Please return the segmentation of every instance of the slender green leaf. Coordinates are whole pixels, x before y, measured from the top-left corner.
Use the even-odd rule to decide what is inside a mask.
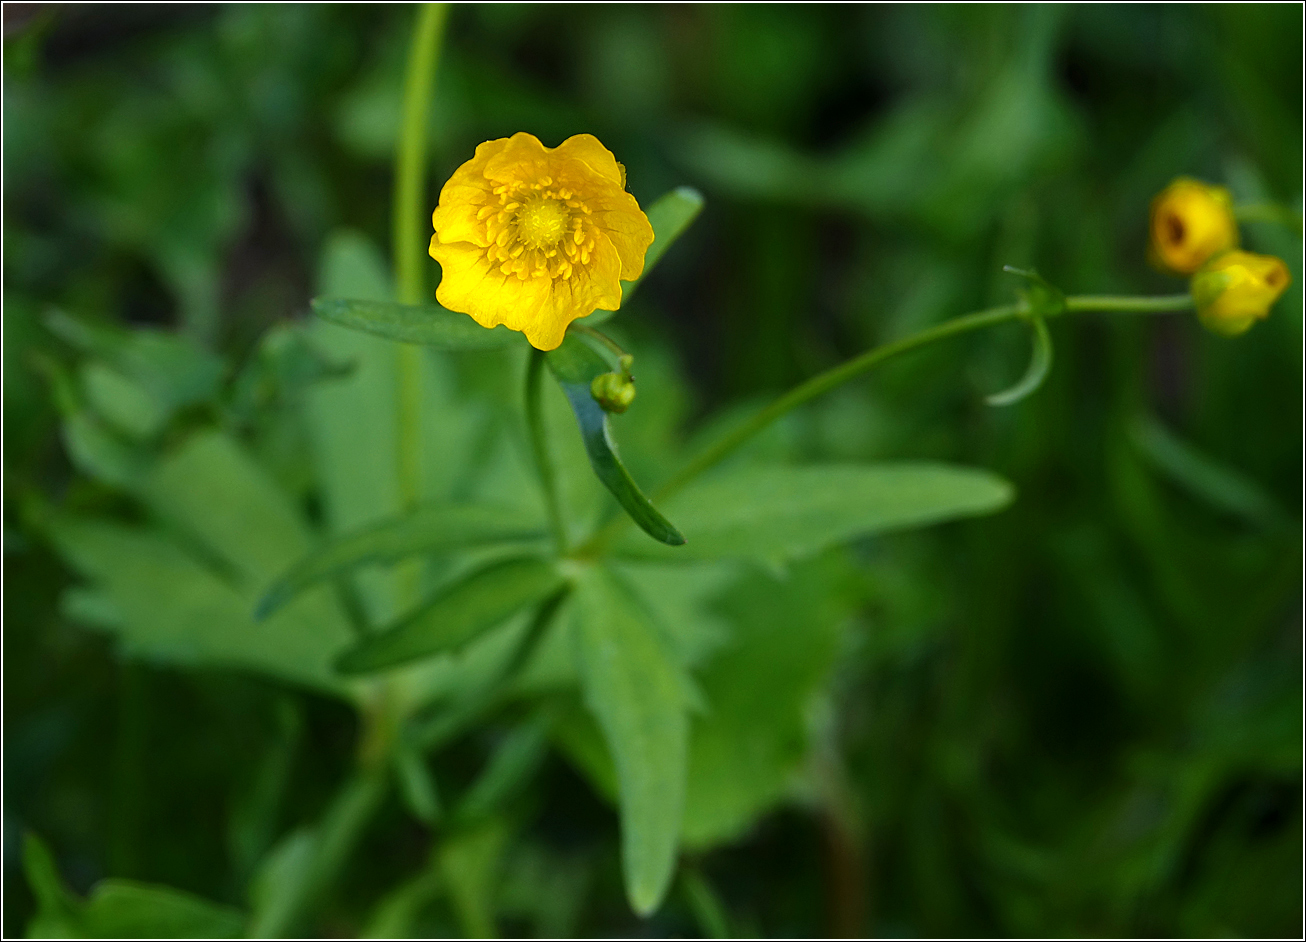
[[[552,563],[534,556],[497,562],[475,572],[443,590],[433,599],[386,630],[366,638],[344,653],[337,661],[337,669],[346,674],[364,673],[392,667],[420,658],[458,648],[527,606],[542,601],[563,586],[562,576]]]
[[[40,840],[29,833],[24,845],[24,869],[38,902],[38,912],[26,929],[30,938],[235,938],[244,935],[245,916],[237,911],[170,887],[114,879],[98,882],[85,902],[78,898],[64,885],[51,854]]]
[[[660,905],[672,878],[685,793],[688,727],[686,693],[689,685],[646,614],[626,587],[609,570],[596,566],[579,575],[571,617],[586,704],[599,723],[616,768],[620,791],[623,867],[628,898],[636,913],[647,916]]]
[[[1004,406],[1016,403],[1035,392],[1043,383],[1050,371],[1053,358],[1052,346],[1048,330],[1043,317],[1033,317],[1031,321],[1033,341],[1033,349],[1030,362],[1025,373],[1018,382],[1006,390],[987,396],[985,401],[992,406]]]
[[[312,301],[313,312],[324,320],[337,325],[375,335],[389,340],[428,346],[444,350],[480,350],[505,346],[516,341],[520,335],[501,325],[492,329],[482,327],[468,315],[450,311],[434,304],[408,305],[390,302],[330,298]]]
[[[654,231],[654,239],[645,256],[643,269],[639,277],[623,284],[622,305],[627,304],[638,287],[680,236],[701,212],[704,202],[702,194],[691,187],[681,186],[659,197],[645,212]],[[603,323],[612,317],[615,312],[602,310],[597,310],[583,319],[583,323],[593,326]]]
[[[541,764],[546,754],[548,737],[545,724],[537,720],[524,723],[509,733],[498,747],[484,770],[464,796],[453,817],[461,824],[477,821],[492,814],[502,802],[523,785]]]
[[[307,586],[367,563],[390,562],[425,553],[436,553],[509,541],[530,539],[543,535],[538,525],[523,520],[520,511],[490,505],[441,504],[427,506],[333,539],[298,562],[275,582],[260,602],[255,614],[260,620],[275,611]]]
[[[441,806],[435,782],[424,756],[407,737],[401,736],[394,750],[394,764],[401,796],[411,813],[426,824],[434,824],[441,816]]]
[[[491,818],[475,828],[450,835],[443,842],[438,852],[442,875],[456,914],[467,938],[493,938],[496,934],[494,922],[494,900],[503,858],[510,834],[507,823],[500,818]]]
[[[681,186],[663,195],[650,206],[647,212],[655,237],[645,256],[644,267],[640,277],[623,286],[623,303],[628,302],[632,294],[655,267],[674,243],[688,228],[702,210],[704,203],[702,193],[690,187]]]
[[[1220,511],[1239,517],[1257,526],[1271,527],[1286,522],[1287,514],[1278,503],[1262,486],[1239,471],[1209,456],[1175,434],[1155,419],[1141,416],[1131,427],[1130,434],[1135,445],[1158,470],[1192,495]]]
[[[608,416],[591,394],[591,383],[595,377],[612,369],[605,359],[576,334],[568,333],[560,347],[548,354],[548,363],[568,399],[577,420],[588,457],[595,474],[614,496],[622,507],[643,530],[659,542],[674,546],[684,544],[684,537],[667,519],[663,517],[640,490],[619,458],[610,432]]]
[[[667,502],[672,513],[681,520],[690,539],[686,546],[671,552],[631,534],[620,546],[629,555],[687,559],[749,557],[772,560],[807,554],[847,540],[889,530],[927,525],[997,511],[1013,500],[1013,486],[994,474],[983,470],[929,463],[889,463],[873,465],[828,465],[795,468],[740,466],[693,484]]]

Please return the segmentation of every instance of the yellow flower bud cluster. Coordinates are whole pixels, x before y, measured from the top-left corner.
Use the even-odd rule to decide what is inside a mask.
[[[1269,310],[1291,281],[1286,265],[1276,257],[1258,255],[1238,249],[1239,234],[1230,191],[1189,178],[1178,178],[1152,200],[1149,255],[1156,265],[1175,274],[1192,276],[1190,286],[1200,321],[1210,330],[1229,337],[1245,332],[1256,320],[1268,317]]]

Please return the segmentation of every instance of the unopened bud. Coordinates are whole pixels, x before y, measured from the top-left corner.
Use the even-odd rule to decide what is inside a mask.
[[[636,392],[633,377],[626,371],[600,374],[594,378],[591,384],[591,394],[605,411],[620,414],[626,411],[635,398]]]
[[[1201,269],[1191,280],[1191,292],[1195,302],[1199,319],[1208,329],[1226,336],[1234,336],[1245,332],[1256,320],[1266,318],[1271,307],[1291,282],[1287,267],[1279,258],[1235,250],[1224,253]]]
[[[1238,235],[1231,195],[1227,189],[1210,185],[1194,179],[1180,177],[1153,199],[1151,206],[1150,239],[1150,253],[1155,263],[1177,274],[1192,274],[1210,259],[1238,245]]]

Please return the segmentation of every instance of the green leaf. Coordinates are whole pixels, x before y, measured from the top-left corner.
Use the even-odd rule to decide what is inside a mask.
[[[222,362],[216,357],[198,348],[185,338],[157,331],[141,329],[129,330],[90,323],[54,310],[45,317],[45,324],[51,331],[76,348],[105,362],[123,376],[138,383],[164,413],[209,399],[216,394],[223,372]]]
[[[458,648],[527,606],[542,601],[563,585],[563,578],[554,565],[543,559],[528,557],[501,561],[476,571],[442,590],[437,596],[390,628],[366,638],[344,653],[337,661],[337,669],[346,674],[364,673],[392,667],[420,658]]]
[[[484,328],[468,315],[449,311],[435,304],[408,305],[390,302],[330,298],[312,301],[313,312],[325,321],[394,341],[423,345],[445,350],[479,350],[501,347],[515,342],[520,335],[501,325],[491,329]]]
[[[1008,482],[988,471],[933,463],[888,463],[872,465],[821,465],[795,468],[738,466],[691,485],[668,502],[670,511],[682,521],[690,540],[685,547],[671,552],[630,534],[619,546],[628,555],[683,559],[746,557],[773,560],[809,554],[835,544],[879,532],[927,525],[997,511],[1012,501],[1014,490]]]
[[[688,724],[686,694],[689,685],[647,616],[626,587],[608,570],[597,566],[580,573],[571,612],[586,705],[597,719],[616,767],[619,784],[623,867],[628,898],[635,912],[646,917],[662,902],[673,874],[685,791]]]
[[[1052,346],[1049,333],[1043,318],[1036,316],[1030,320],[1033,336],[1033,349],[1030,362],[1024,375],[1016,384],[1004,391],[987,396],[985,401],[992,406],[1004,406],[1013,404],[1029,396],[1041,386],[1050,371],[1053,357]]]
[[[644,267],[640,277],[623,286],[623,303],[628,302],[630,297],[675,242],[698,216],[705,204],[701,192],[683,185],[663,195],[650,206],[647,213],[655,237],[645,256]]]
[[[639,277],[623,284],[622,305],[627,304],[636,290],[674,243],[696,218],[703,208],[704,200],[701,192],[683,185],[659,197],[645,212],[654,231],[654,239],[645,256],[643,269]],[[605,322],[616,312],[598,310],[583,319],[583,323],[592,326]]]
[[[1257,526],[1272,527],[1286,522],[1287,514],[1278,503],[1262,486],[1239,471],[1207,455],[1151,417],[1139,417],[1130,427],[1130,435],[1134,444],[1157,470],[1194,496],[1217,510],[1243,519]]]
[[[538,526],[523,520],[520,511],[490,505],[438,504],[419,508],[411,512],[335,538],[298,562],[275,582],[261,601],[255,614],[260,619],[272,613],[309,585],[367,563],[390,562],[425,553],[435,553],[538,537],[543,533]]]
[[[105,880],[95,885],[88,900],[80,900],[66,888],[59,875],[53,857],[43,843],[32,834],[27,834],[24,847],[24,868],[38,903],[38,914],[27,926],[27,936],[33,938],[235,938],[243,936],[246,919],[240,912],[173,888],[124,880]]]
[[[538,720],[527,722],[511,731],[497,748],[486,767],[461,800],[453,818],[461,824],[478,821],[491,815],[502,802],[521,787],[538,768],[545,757],[548,739],[546,725]]]
[[[342,690],[330,664],[331,656],[347,642],[351,635],[326,590],[308,596],[261,624],[250,617],[253,599],[194,558],[185,546],[154,531],[57,514],[45,522],[46,531],[68,563],[93,585],[97,594],[118,617],[116,623],[99,626],[115,631],[125,653],[162,663],[185,666],[222,666],[244,668],[337,694]]]
[[[847,565],[828,554],[790,566],[783,579],[756,570],[717,600],[713,609],[729,619],[734,630],[725,647],[696,675],[711,709],[693,718],[689,754],[689,774],[681,836],[688,849],[701,850],[740,838],[760,815],[784,797],[809,753],[809,734],[813,704],[835,663],[842,628],[853,613],[853,604],[840,596],[840,580],[847,578]]]
[[[394,764],[401,796],[411,813],[419,820],[427,824],[433,824],[441,817],[441,804],[434,779],[423,755],[407,737],[401,736],[394,749]]]
[[[494,899],[504,852],[510,836],[506,822],[497,818],[492,818],[473,829],[454,834],[444,839],[438,852],[441,872],[453,906],[467,938],[492,938],[496,936],[494,921]]]
[[[643,530],[659,542],[674,546],[685,543],[684,537],[651,503],[639,489],[618,456],[610,431],[608,415],[593,397],[590,385],[596,376],[611,371],[608,362],[577,334],[568,332],[561,346],[547,354],[548,364],[563,389],[579,425],[585,449],[595,474],[614,496],[622,507]]]

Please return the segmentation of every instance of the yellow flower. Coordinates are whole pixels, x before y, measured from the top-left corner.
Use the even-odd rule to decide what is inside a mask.
[[[1230,192],[1222,187],[1212,186],[1190,178],[1177,179],[1153,199],[1151,206],[1151,255],[1161,266],[1179,274],[1192,274],[1212,257],[1238,245],[1238,235]]]
[[[440,264],[444,275],[435,296],[446,309],[466,313],[487,329],[502,324],[524,333],[534,347],[547,351],[558,347],[569,323],[598,309],[617,310],[623,297],[620,281],[636,279],[642,272],[645,254],[654,237],[651,225],[634,198],[624,190],[625,170],[596,138],[586,133],[569,138],[556,148],[545,148],[535,136],[523,132],[480,144],[473,158],[459,167],[441,191],[429,252]]]
[[[1211,262],[1193,277],[1191,287],[1199,318],[1206,327],[1220,334],[1232,336],[1244,333],[1256,320],[1267,317],[1270,308],[1291,282],[1287,266],[1278,258],[1235,250],[1223,254]]]

